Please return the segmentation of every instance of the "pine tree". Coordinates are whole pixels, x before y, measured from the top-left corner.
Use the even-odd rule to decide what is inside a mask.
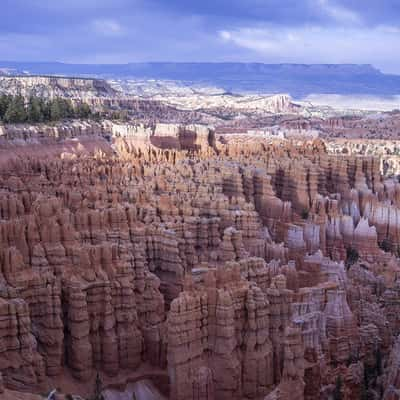
[[[369,400],[369,398],[370,398],[368,389],[365,384],[365,381],[362,381],[361,384],[360,396],[360,400]]]
[[[15,96],[11,101],[8,106],[8,107],[4,116],[4,121],[10,123],[22,123],[26,121],[27,119],[27,113],[25,107],[25,102],[23,97],[21,96]]]
[[[46,101],[42,98],[39,98],[39,100],[42,116],[44,122],[47,122],[51,120],[50,103],[50,101]]]
[[[382,375],[383,371],[382,362],[382,354],[380,345],[378,345],[375,353],[376,363],[376,372],[378,376]]]
[[[44,119],[43,112],[42,112],[40,99],[37,97],[33,96],[29,98],[28,109],[28,118],[29,122],[42,122]]]
[[[62,117],[62,110],[60,106],[60,103],[58,98],[57,98],[50,101],[50,120],[53,121],[57,121],[61,119]]]
[[[91,115],[91,110],[88,104],[86,103],[79,103],[77,106],[76,116],[79,118],[84,119],[85,119],[89,118]]]
[[[0,119],[7,123],[17,123],[26,122],[33,123],[54,121],[58,121],[62,119],[66,119],[79,118],[86,119],[94,116],[91,111],[90,106],[86,103],[82,102],[74,106],[70,99],[56,98],[47,101],[41,97],[31,96],[26,107],[24,98],[21,96],[0,95]],[[97,116],[100,118],[100,114]]]
[[[66,101],[66,117],[69,118],[74,118],[76,117],[75,112],[75,110],[71,100],[69,99],[68,99],[64,101]]]
[[[100,112],[96,112],[92,114],[91,113],[91,117],[96,121],[99,122],[101,120],[101,116]]]
[[[339,375],[336,380],[335,384],[335,388],[333,392],[333,399],[336,400],[342,400],[343,396],[342,395],[342,386],[343,384],[341,376]]]
[[[1,96],[0,97],[0,119],[3,119],[8,107],[10,102],[11,102],[11,97],[7,95],[3,95]]]
[[[104,398],[102,394],[103,386],[102,381],[100,377],[99,372],[97,372],[96,376],[94,394],[93,399],[96,400],[103,400],[103,398]]]
[[[61,119],[66,118],[73,118],[74,116],[74,112],[72,104],[70,100],[60,98],[58,99],[57,99],[60,111],[60,117]]]

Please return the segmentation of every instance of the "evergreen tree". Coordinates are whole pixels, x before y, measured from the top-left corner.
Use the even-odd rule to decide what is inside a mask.
[[[352,265],[354,265],[359,259],[359,254],[358,252],[355,248],[349,247],[346,250],[346,265],[348,270]]]
[[[37,97],[33,96],[29,98],[28,109],[28,121],[31,122],[42,122],[44,119],[43,112],[42,112],[40,99]]]
[[[342,400],[343,397],[342,392],[342,386],[343,384],[341,376],[339,375],[336,380],[335,384],[335,388],[333,392],[333,400]]]
[[[4,121],[10,123],[22,123],[26,121],[27,119],[27,114],[26,112],[24,98],[21,96],[15,96],[11,101],[8,106],[8,107],[4,116]]]
[[[11,102],[11,97],[7,95],[3,95],[1,96],[0,97],[0,119],[3,119],[8,107],[10,102]]]
[[[91,115],[91,110],[88,104],[86,103],[79,103],[77,106],[76,115],[78,118],[85,119],[89,118]]]
[[[75,113],[71,102],[70,100],[66,99],[58,98],[60,99],[57,99],[60,111],[61,118],[73,118]]]
[[[72,101],[69,99],[68,99],[64,101],[66,101],[66,117],[69,118],[75,118],[76,116],[75,110]]]
[[[50,106],[49,108],[50,110],[50,120],[53,121],[57,121],[61,119],[62,117],[62,110],[60,106],[60,103],[58,98],[57,98],[55,99],[54,99],[49,102]]]
[[[382,375],[383,371],[382,362],[382,354],[380,345],[378,345],[375,353],[376,363],[376,372],[378,376]]]
[[[360,400],[370,400],[370,396],[368,388],[366,386],[364,381],[362,382],[361,383],[361,389]]]
[[[91,116],[95,121],[99,122],[101,119],[101,114],[98,112],[94,112],[96,113],[91,114]]]
[[[0,119],[7,123],[20,123],[25,122],[34,123],[54,121],[55,122],[64,119],[80,118],[85,119],[94,117],[88,104],[82,102],[74,106],[70,99],[56,98],[50,100],[46,100],[40,97],[35,96],[31,96],[26,107],[24,98],[21,96],[0,95]],[[99,114],[96,116],[100,119],[101,115]]]
[[[45,122],[50,121],[51,117],[50,106],[50,101],[45,101],[43,98],[39,98],[40,107],[42,115],[43,121]]]
[[[93,400],[103,400],[104,398],[102,394],[103,386],[102,381],[100,377],[99,372],[97,372],[96,376],[94,392]]]

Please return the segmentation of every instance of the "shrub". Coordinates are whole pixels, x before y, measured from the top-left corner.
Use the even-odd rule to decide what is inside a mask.
[[[391,243],[389,239],[385,238],[379,245],[382,250],[386,252],[391,252],[392,248],[392,247]]]
[[[305,208],[301,211],[301,215],[302,219],[307,220],[309,216],[309,210]]]
[[[346,264],[348,268],[355,264],[359,259],[359,254],[357,250],[351,247],[348,247],[346,251]]]

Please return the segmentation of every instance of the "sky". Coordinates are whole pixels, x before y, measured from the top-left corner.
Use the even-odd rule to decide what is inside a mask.
[[[1,0],[0,37],[0,59],[11,61],[56,61],[76,63],[118,63],[158,61],[220,62],[224,61],[280,63],[345,63],[372,64],[385,72],[400,74],[400,0],[60,0]]]

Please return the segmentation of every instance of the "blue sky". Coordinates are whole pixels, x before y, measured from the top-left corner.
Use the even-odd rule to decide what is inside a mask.
[[[140,61],[233,61],[279,63],[283,62],[304,63],[371,63],[386,72],[400,73],[400,0],[163,0],[1,0],[0,42],[0,59],[22,61],[59,61],[79,63],[122,63]]]

